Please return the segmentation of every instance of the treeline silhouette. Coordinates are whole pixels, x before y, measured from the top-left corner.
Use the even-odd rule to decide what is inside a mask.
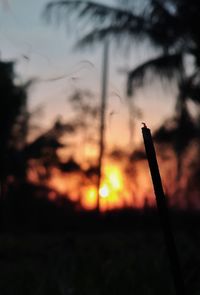
[[[91,120],[98,122],[98,105],[91,104],[92,95],[88,92],[83,94],[76,93],[70,98],[79,120],[75,119],[67,123],[58,119],[49,130],[42,132],[32,140],[28,140],[31,130],[31,114],[27,107],[27,90],[33,82],[29,81],[23,85],[15,84],[15,78],[14,63],[0,61],[0,85],[2,96],[0,108],[0,131],[1,137],[0,146],[1,214],[1,229],[7,231],[48,230],[57,231],[71,228],[78,229],[80,225],[91,230],[96,226],[100,228],[115,228],[130,228],[137,220],[141,225],[147,223],[155,225],[154,218],[155,209],[149,206],[148,200],[144,200],[144,207],[139,210],[129,208],[123,211],[115,211],[98,216],[95,212],[84,212],[78,200],[74,202],[70,201],[67,195],[64,196],[48,186],[48,181],[54,167],[64,173],[81,173],[88,179],[93,179],[94,184],[97,179],[98,167],[93,165],[84,170],[71,156],[64,162],[60,160],[57,151],[65,146],[61,141],[62,135],[67,133],[69,137],[82,132],[85,136],[88,132],[98,146],[98,138],[92,137],[95,132],[95,124],[88,130]],[[158,146],[161,146],[162,154],[158,152],[161,158],[170,150],[175,151],[175,157],[181,157],[189,142],[199,142],[199,126],[186,112],[181,118],[173,117],[159,127],[154,136]],[[135,164],[147,160],[142,146],[141,149],[135,150],[129,155],[118,149],[111,151],[110,157],[116,160],[127,158],[126,175],[132,179],[135,172]],[[182,192],[181,198],[187,197],[187,203],[184,208],[195,209],[195,204],[199,202],[198,195],[195,194],[196,201],[192,196],[192,192],[198,192],[199,186],[198,177],[199,169],[197,160],[190,168],[193,176],[188,183],[186,191]],[[31,181],[29,176],[31,169],[35,170],[36,183]],[[182,169],[180,169],[177,180],[181,178]],[[175,201],[169,205],[177,206]],[[197,153],[199,148],[199,144],[197,144]],[[94,227],[89,224],[93,223]]]
[[[134,51],[134,43],[146,47],[147,54],[149,50],[147,45],[154,51],[155,55],[142,62],[127,72],[127,94],[130,100],[135,97],[136,91],[155,80],[161,81],[166,89],[171,84],[176,86],[178,92],[174,98],[175,103],[174,112],[171,117],[162,124],[155,133],[155,139],[158,144],[158,151],[164,163],[171,158],[172,162],[172,170],[176,172],[176,179],[173,184],[174,190],[170,199],[174,205],[190,208],[199,206],[200,201],[199,194],[199,133],[199,115],[200,93],[199,82],[200,78],[199,71],[199,49],[200,45],[199,36],[200,3],[196,0],[168,0],[164,1],[154,0],[146,1],[138,5],[138,1],[115,2],[111,4],[91,1],[56,1],[52,0],[45,6],[44,15],[48,22],[70,22],[82,31],[82,35],[76,44],[81,50],[87,46],[92,46],[108,40],[117,48],[124,49],[129,48]],[[131,162],[141,160],[136,156],[144,154],[142,149],[135,151],[133,146],[133,153],[130,158]],[[132,118],[137,115],[133,107],[128,107]],[[91,26],[84,26],[89,22]],[[193,104],[193,111],[190,105]]]
[[[1,230],[18,229],[27,229],[32,228],[36,229],[43,228],[50,228],[57,224],[56,220],[64,219],[64,211],[73,212],[73,204],[69,202],[66,198],[59,197],[58,193],[51,191],[45,184],[52,167],[59,167],[64,170],[68,169],[66,164],[61,163],[57,155],[57,149],[62,146],[59,139],[64,132],[73,132],[73,126],[56,121],[51,129],[40,135],[30,142],[27,140],[31,129],[31,115],[27,107],[27,90],[33,81],[29,81],[23,85],[19,85],[15,83],[15,78],[14,63],[0,61],[0,89],[1,93],[0,110],[0,132],[1,136],[0,145],[0,175],[1,189],[0,193],[1,213]],[[42,172],[38,171],[38,185],[34,184],[29,181],[28,176],[31,161],[35,161],[35,165],[43,168]],[[49,193],[54,193],[58,195],[57,203],[51,203],[48,199]],[[52,222],[54,218],[56,222]]]
[[[52,1],[45,7],[45,14],[50,18],[59,15],[59,8],[66,8],[65,12],[71,14],[78,26],[79,20],[89,19],[92,24],[99,25],[99,30],[94,29],[91,25],[91,31],[82,38],[78,44],[81,48],[86,45],[91,45],[98,41],[103,41],[107,38],[119,40],[120,35],[124,41],[127,35],[138,41],[150,40],[152,48],[161,50],[159,55],[140,64],[127,73],[127,93],[131,101],[137,89],[149,82],[149,76],[173,83],[177,86],[178,93],[175,99],[174,113],[154,131],[154,137],[160,162],[163,168],[166,188],[166,193],[169,197],[169,205],[177,209],[192,210],[200,208],[199,184],[200,168],[199,158],[200,148],[199,99],[200,95],[199,82],[199,31],[198,27],[199,15],[199,3],[194,0],[190,2],[183,0],[176,1],[150,1],[138,10],[128,3],[130,9],[85,1],[56,1]],[[56,122],[52,123],[52,127],[30,140],[29,136],[32,129],[32,115],[28,108],[28,98],[27,91],[35,81],[28,81],[23,84],[16,83],[15,63],[0,61],[0,88],[2,98],[0,102],[0,194],[2,226],[9,228],[9,222],[14,226],[15,217],[22,226],[21,218],[26,223],[29,217],[29,224],[34,228],[34,220],[39,220],[35,224],[51,224],[49,211],[58,218],[80,214],[81,210],[80,200],[73,202],[48,186],[48,181],[52,175],[52,169],[55,168],[64,173],[79,173],[94,184],[98,183],[99,168],[97,164],[88,165],[87,169],[82,169],[81,165],[74,160],[73,155],[63,162],[58,155],[59,148],[67,148],[61,139],[65,133],[71,138],[75,135],[82,136],[82,143],[90,141],[98,148],[99,144],[98,132],[101,109],[100,104],[96,102],[90,91],[77,91],[68,99],[75,115],[71,121],[64,121],[59,118]],[[117,149],[106,155],[113,159],[126,162],[125,173],[127,178],[134,183],[138,172],[138,164],[144,163],[146,159],[143,146],[136,148],[132,146],[132,152],[128,153]],[[30,181],[30,173],[34,169],[35,184]],[[188,71],[188,61],[192,57],[193,65]],[[167,182],[173,172],[175,177],[172,183]],[[149,206],[148,197],[144,201],[144,208]],[[191,101],[196,109],[196,114],[191,109]],[[49,216],[45,221],[43,211]],[[50,201],[49,196],[53,196],[54,201]],[[80,192],[80,186],[77,190],[77,196]],[[124,213],[114,212],[119,215]],[[134,190],[133,195],[138,192]]]

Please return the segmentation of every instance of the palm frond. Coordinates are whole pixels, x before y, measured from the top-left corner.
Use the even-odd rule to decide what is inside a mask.
[[[192,141],[198,137],[199,132],[199,128],[196,122],[187,109],[186,107],[179,115],[168,119],[159,127],[154,134],[154,138],[157,143],[169,144],[173,146],[174,150],[177,154],[178,155],[183,153],[186,149],[190,143]]]
[[[120,45],[120,49],[123,45],[121,41],[125,39],[128,40],[131,38],[138,41],[142,41],[146,35],[144,31],[140,30],[140,27],[136,26],[116,25],[112,25],[110,26],[98,29],[94,29],[90,32],[88,33],[76,43],[76,47],[78,48],[80,47],[81,48],[101,42],[107,38],[113,39],[117,42],[118,48]]]
[[[52,1],[46,5],[44,12],[44,17],[49,21],[55,19],[59,22],[64,20],[68,21],[70,17],[74,16],[74,20],[80,26],[84,36],[82,40],[78,43],[84,45],[97,40],[101,40],[105,38],[108,34],[112,35],[116,35],[118,37],[128,31],[133,33],[139,35],[141,34],[142,30],[145,31],[145,25],[143,17],[139,16],[132,11],[124,9],[121,7],[115,7],[103,4],[96,3],[92,1],[84,1],[76,0],[72,1],[69,0],[65,1]],[[88,34],[88,24],[91,31],[89,32]],[[91,30],[91,23],[93,27]]]
[[[47,4],[44,10],[44,16],[48,19],[46,20],[51,20],[52,17],[56,17],[60,10],[64,11],[68,17],[72,13],[78,17],[76,18],[81,18],[85,17],[95,22],[95,24],[103,24],[101,23],[108,20],[112,23],[117,23],[126,22],[134,19],[136,22],[141,21],[141,17],[137,16],[130,11],[124,9],[120,7],[115,7],[90,1],[72,0],[68,0],[64,1],[52,1]]]
[[[199,104],[200,104],[200,88],[199,84],[200,80],[200,76],[199,69],[198,68],[193,74],[187,77],[183,77],[185,78],[180,82],[183,82],[179,85],[180,97],[182,97],[184,99],[189,99],[193,101],[194,103]]]
[[[190,99],[197,104],[200,104],[200,86],[198,85],[192,87],[191,88],[188,94]]]
[[[181,72],[183,64],[183,57],[181,53],[177,53],[179,54],[168,55],[170,54],[164,55],[162,55],[156,58],[147,61],[140,65],[139,66],[128,73],[127,92],[127,93],[130,97],[133,93],[133,89],[144,86],[143,85],[147,74],[149,72],[155,75],[160,78],[164,78],[168,80],[171,80]]]

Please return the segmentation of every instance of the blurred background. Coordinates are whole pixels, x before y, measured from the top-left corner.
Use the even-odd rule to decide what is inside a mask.
[[[1,91],[0,110],[0,202],[1,257],[2,263],[0,290],[4,294],[13,294],[15,288],[19,294],[119,294],[123,293],[148,294],[174,294],[161,230],[141,132],[142,121],[151,129],[178,250],[180,257],[185,284],[189,294],[199,294],[199,248],[200,170],[200,74],[199,33],[200,5],[197,0],[154,0],[64,1],[0,0],[0,87]]]

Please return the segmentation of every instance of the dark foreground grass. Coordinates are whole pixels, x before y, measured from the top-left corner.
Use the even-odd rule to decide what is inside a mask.
[[[114,232],[96,234],[80,233],[74,233],[62,235],[32,235],[1,235],[0,240],[0,295],[27,295],[31,294],[38,295],[53,295],[62,294],[80,295],[117,294],[151,295],[160,294],[165,295],[174,294],[169,268],[162,236],[158,230],[143,230],[132,232],[120,233]],[[200,294],[200,236],[197,230],[191,233],[181,232],[177,233],[176,237],[183,267],[183,271],[187,289],[187,294]]]

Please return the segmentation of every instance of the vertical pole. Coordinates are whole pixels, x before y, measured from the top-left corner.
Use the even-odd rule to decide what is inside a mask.
[[[172,231],[168,213],[168,210],[164,193],[158,165],[154,146],[152,138],[150,129],[144,124],[142,131],[144,142],[146,152],[150,170],[152,180],[155,194],[156,198],[157,206],[160,217],[161,224],[163,231],[167,250],[169,258],[174,285],[177,295],[184,295],[184,287],[178,255]]]
[[[107,88],[108,82],[108,62],[109,44],[108,39],[106,39],[104,44],[103,53],[102,75],[102,80],[101,101],[100,117],[99,142],[99,148],[98,167],[98,171],[97,192],[97,211],[100,212],[100,196],[99,191],[101,183],[102,175],[103,158],[105,147],[105,129],[106,109]]]

